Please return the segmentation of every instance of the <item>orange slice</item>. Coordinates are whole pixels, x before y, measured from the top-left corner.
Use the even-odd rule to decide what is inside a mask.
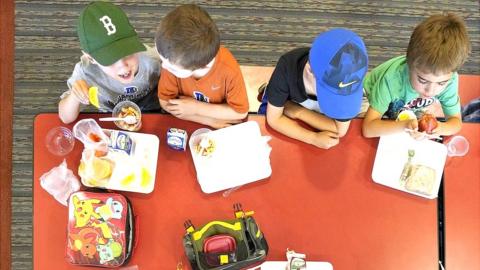
[[[93,86],[89,88],[88,92],[89,96],[89,100],[92,105],[98,108],[99,108],[98,92],[98,88]]]
[[[131,173],[133,174],[128,175],[128,176],[121,180],[121,185],[126,186],[130,185],[133,181],[135,178],[135,174]]]
[[[151,176],[148,170],[144,167],[142,167],[141,174],[141,186],[145,188],[146,187],[148,186],[151,180]]]

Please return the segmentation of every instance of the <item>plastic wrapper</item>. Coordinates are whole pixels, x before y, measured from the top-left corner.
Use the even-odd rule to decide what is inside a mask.
[[[106,183],[111,175],[113,168],[113,162],[107,157],[109,149],[110,140],[108,135],[105,133],[94,119],[84,119],[77,122],[77,123],[73,128],[73,135],[84,144],[84,149],[82,153],[82,157],[80,163],[78,173],[82,179],[82,183],[86,184],[86,182],[91,186],[105,187]]]
[[[44,174],[40,177],[40,181],[41,187],[54,197],[57,201],[66,206],[69,196],[80,189],[80,184],[78,179],[68,167],[65,160],[58,166],[53,168],[48,172]]]
[[[73,132],[74,136],[84,144],[85,149],[91,149],[95,150],[95,156],[104,156],[108,154],[109,137],[105,134],[101,128],[94,119],[84,119],[77,122],[73,128]]]
[[[87,186],[96,187],[100,187],[104,188],[106,187],[111,176],[114,168],[114,164],[113,160],[104,156],[99,157],[96,153],[96,149],[84,149],[80,163],[78,171],[79,176],[82,178],[82,183]]]

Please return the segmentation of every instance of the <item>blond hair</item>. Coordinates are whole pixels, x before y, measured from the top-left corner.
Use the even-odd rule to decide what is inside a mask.
[[[162,20],[156,31],[155,40],[156,46],[159,53],[173,63],[182,66],[183,68],[193,70],[205,67],[216,55],[220,46],[220,38],[218,30],[214,22],[206,11],[197,5],[191,4],[182,5],[167,14]]]
[[[466,60],[471,49],[466,27],[462,18],[452,13],[448,13],[443,15],[435,15],[431,16],[416,26],[410,38],[407,53],[407,61],[410,69],[417,68],[425,72],[430,72],[434,74],[443,74],[456,71],[461,67]]]

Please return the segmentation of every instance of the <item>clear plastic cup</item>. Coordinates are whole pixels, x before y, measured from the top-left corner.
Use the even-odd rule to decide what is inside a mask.
[[[191,135],[191,137],[193,137],[206,133],[210,132],[211,130],[207,128],[202,128],[195,130]]]
[[[141,120],[141,111],[139,107],[133,102],[129,101],[122,101],[117,104],[114,108],[112,114],[113,117],[125,117],[129,115],[132,115],[136,117],[137,121],[135,124],[127,124],[126,122],[122,121],[114,121],[115,125],[119,128],[124,130],[133,131],[139,131],[142,125]]]
[[[469,144],[468,140],[464,137],[459,135],[455,136],[454,136],[446,143],[447,151],[447,155],[451,157],[454,156],[463,156],[467,154],[469,149]]]
[[[75,142],[75,138],[71,130],[65,127],[60,126],[51,129],[48,132],[45,139],[45,143],[48,151],[55,155],[62,156],[66,155],[72,151],[74,147]]]
[[[210,129],[206,128],[202,128],[195,130],[190,136],[189,145],[191,149],[195,149],[193,148],[199,143],[203,136],[201,136],[199,135],[205,134],[211,131]]]

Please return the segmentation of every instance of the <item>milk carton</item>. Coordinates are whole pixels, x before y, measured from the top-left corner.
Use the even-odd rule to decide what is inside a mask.
[[[188,135],[186,131],[181,129],[175,128],[169,128],[167,131],[167,145],[172,148],[172,149],[185,151],[186,150],[186,146]]]

